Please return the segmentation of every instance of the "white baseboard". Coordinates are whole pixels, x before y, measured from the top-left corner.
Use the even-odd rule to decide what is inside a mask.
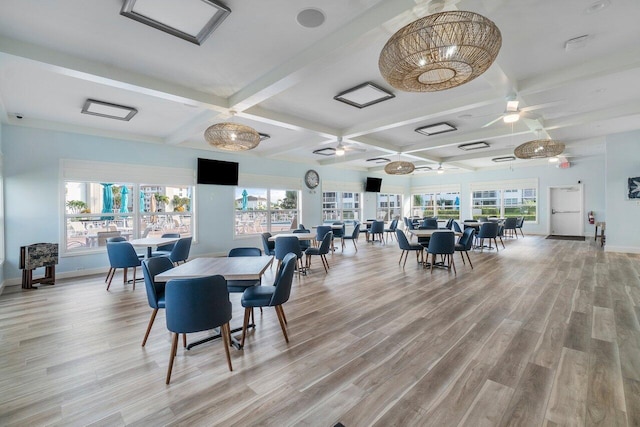
[[[640,247],[634,247],[616,246],[612,246],[608,244],[605,244],[604,248],[605,252],[625,253],[629,253],[640,254]]]

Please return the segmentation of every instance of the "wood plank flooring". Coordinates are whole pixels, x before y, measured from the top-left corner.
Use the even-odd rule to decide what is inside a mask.
[[[121,274],[115,276],[110,292],[106,292],[103,275],[60,281],[54,286],[26,292],[11,287],[0,298],[0,426],[33,426],[118,425],[332,426],[341,421],[345,426],[545,426],[640,425],[640,255],[604,253],[599,244],[528,237],[504,241],[507,249],[471,253],[474,270],[456,254],[457,276],[444,270],[427,271],[410,258],[404,270],[398,263],[400,252],[395,241],[384,245],[360,242],[358,253],[348,241],[345,252],[328,256],[331,268],[326,275],[320,261],[314,258],[309,276],[295,277],[291,299],[285,306],[290,343],[284,341],[274,309],[256,315],[257,328],[249,333],[244,351],[230,350],[234,371],[228,372],[222,345],[219,340],[188,351],[179,347],[169,387],[164,382],[171,344],[161,309],[145,348],[140,347],[150,314],[143,284],[123,286]],[[239,294],[231,294],[234,311],[232,326],[241,324],[243,311]],[[267,272],[264,283],[272,283],[274,269]],[[207,334],[191,334],[190,342]]]

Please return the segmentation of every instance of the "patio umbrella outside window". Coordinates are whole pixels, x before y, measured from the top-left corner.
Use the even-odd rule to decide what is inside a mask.
[[[121,188],[121,203],[120,212],[123,213],[127,213],[128,211],[128,194],[129,192],[126,186],[123,185]]]
[[[246,211],[247,210],[248,200],[248,193],[245,188],[242,193],[242,211]]]
[[[113,194],[112,189],[113,183],[100,183],[103,187],[103,204],[102,213],[111,213],[113,209]],[[99,219],[104,220],[112,220],[114,216],[103,216]]]

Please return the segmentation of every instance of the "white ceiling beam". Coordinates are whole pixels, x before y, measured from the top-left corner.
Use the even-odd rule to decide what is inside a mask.
[[[327,139],[335,139],[340,133],[339,129],[332,128],[293,116],[264,109],[256,106],[242,112],[238,112],[237,116],[246,118],[255,121],[298,131],[307,131],[315,134]]]
[[[205,110],[196,115],[166,137],[165,136],[164,143],[171,145],[178,145],[190,139],[199,132],[213,124],[222,121],[220,117],[228,115],[211,110]],[[204,139],[204,134],[200,135],[200,140]]]
[[[0,36],[0,62],[3,54],[36,62],[41,66],[49,71],[75,78],[166,100],[221,111],[227,111],[227,100],[219,97],[137,73],[125,70],[100,62],[83,59],[58,51]]]
[[[457,162],[482,158],[501,157],[499,156],[513,155],[513,148],[505,148],[507,149],[485,150],[487,149],[479,150],[473,150],[476,152],[467,152],[461,155],[445,157],[442,158],[442,162],[452,164],[452,162]]]
[[[545,123],[545,128],[547,131],[569,127],[579,126],[601,121],[640,114],[640,101],[634,101],[602,109],[551,120],[547,120]]]

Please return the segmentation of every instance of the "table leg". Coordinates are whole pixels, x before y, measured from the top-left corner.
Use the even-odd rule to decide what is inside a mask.
[[[213,335],[194,342],[187,345],[187,351],[194,347],[214,340],[222,337],[220,332],[220,328],[217,328],[218,332],[216,335]],[[237,339],[231,335],[231,343],[237,350],[241,350],[242,347]],[[242,331],[242,327],[231,329],[231,334]],[[249,328],[256,328],[254,323],[248,325]]]

